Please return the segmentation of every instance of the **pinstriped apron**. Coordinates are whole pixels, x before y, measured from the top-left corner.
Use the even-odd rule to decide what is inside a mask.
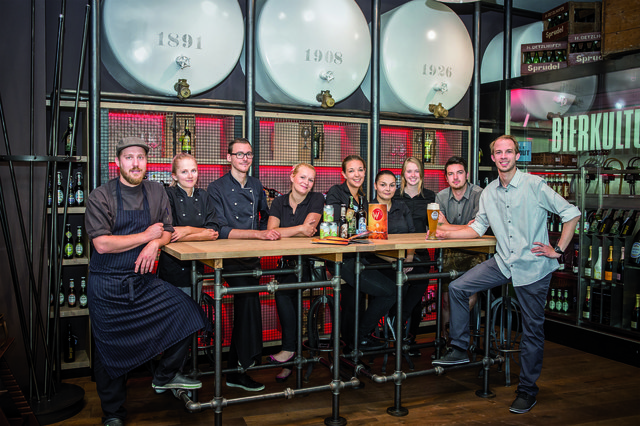
[[[200,306],[178,288],[158,278],[153,274],[134,274],[135,262],[144,247],[142,245],[126,252],[101,254],[94,250],[91,257],[88,290],[88,300],[92,325],[97,351],[108,374],[113,378],[119,377],[204,327],[204,314]],[[143,184],[144,210],[124,210],[119,180],[117,186],[117,213],[112,235],[129,235],[143,232],[152,224],[146,191]]]

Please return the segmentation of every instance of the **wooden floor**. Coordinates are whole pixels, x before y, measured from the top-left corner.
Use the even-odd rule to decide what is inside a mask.
[[[393,405],[394,386],[390,383],[376,384],[363,377],[365,388],[356,390],[347,389],[340,395],[340,415],[346,418],[349,425],[383,424],[388,425],[458,425],[462,424],[481,425],[617,425],[640,425],[640,369],[556,344],[547,341],[537,404],[531,412],[518,416],[507,411],[515,396],[518,366],[513,366],[512,385],[505,388],[505,376],[492,367],[489,386],[496,396],[490,399],[478,398],[474,392],[482,387],[477,368],[459,370],[440,376],[427,376],[409,379],[402,385],[402,404],[410,411],[406,417],[391,417],[386,412],[386,408]],[[227,406],[223,411],[223,425],[323,425],[325,418],[331,415],[331,397],[328,391],[290,400],[279,399]],[[213,425],[214,414],[212,410],[192,414],[187,412],[181,402],[168,394],[154,395],[148,376],[129,379],[127,405],[128,413],[127,425]],[[74,417],[57,424],[62,425],[87,425],[100,424],[101,410],[94,384],[86,377],[66,381],[82,386],[86,392],[84,409]],[[264,393],[281,391],[294,383],[292,376],[287,383],[277,384],[273,378],[277,370],[252,371],[253,377],[267,385]],[[330,380],[330,372],[326,367],[317,366],[312,375],[310,385],[327,384]],[[213,376],[203,378],[204,387],[199,396],[199,401],[209,401],[213,396]],[[417,369],[425,369],[430,365],[432,349],[424,349],[420,358],[414,358]],[[256,394],[226,387],[223,383],[224,398],[232,398]],[[371,365],[374,370],[380,372],[381,358],[377,358]]]

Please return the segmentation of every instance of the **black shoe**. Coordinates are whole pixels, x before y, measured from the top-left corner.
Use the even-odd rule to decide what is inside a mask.
[[[157,390],[180,389],[199,389],[202,387],[202,383],[198,380],[189,378],[184,376],[180,373],[176,373],[173,379],[172,379],[167,383],[162,385],[158,385],[152,382],[152,387]]]
[[[521,391],[516,391],[517,395],[509,410],[510,412],[520,414],[525,413],[529,411],[534,407],[537,402],[535,396],[530,395],[525,392]]]
[[[229,373],[226,378],[226,386],[240,388],[246,391],[252,391],[254,392],[261,391],[266,388],[264,385],[253,380],[248,374],[244,373]]]
[[[372,336],[368,335],[359,340],[359,349],[363,351],[367,351],[383,349],[385,346],[385,342],[374,339]]]
[[[104,419],[103,425],[106,426],[124,426],[124,422],[122,419],[118,418],[109,418],[105,420]]]
[[[432,365],[441,366],[448,366],[462,364],[470,362],[468,355],[466,351],[462,351],[453,347],[451,347],[447,349],[447,353],[439,359],[432,361]]]

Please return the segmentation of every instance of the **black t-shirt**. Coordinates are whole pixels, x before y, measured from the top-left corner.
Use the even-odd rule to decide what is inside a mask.
[[[324,198],[322,194],[314,192],[309,192],[305,198],[297,207],[295,213],[289,203],[289,193],[276,198],[273,201],[270,208],[270,216],[277,217],[280,221],[280,227],[284,228],[301,225],[310,213],[314,213],[323,214]]]
[[[407,193],[401,194],[399,189],[397,189],[393,199],[404,203],[409,209],[411,213],[416,233],[426,233],[427,227],[427,204],[435,202],[436,194],[429,189],[423,188],[421,193],[412,198]]]

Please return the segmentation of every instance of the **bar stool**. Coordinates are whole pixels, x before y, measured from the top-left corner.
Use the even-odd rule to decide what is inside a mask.
[[[379,338],[385,342],[385,349],[387,349],[394,345],[398,344],[403,345],[404,337],[400,336],[399,344],[396,332],[396,316],[391,316],[387,313],[382,319],[383,324],[382,329],[382,336]],[[416,367],[406,351],[403,351],[403,356],[412,371]],[[389,353],[385,351],[381,372],[386,375],[386,366],[388,361]],[[407,328],[408,330],[408,323]]]
[[[502,285],[502,296],[498,298],[491,303],[491,340],[490,344],[493,350],[502,354],[505,359],[505,386],[511,386],[510,367],[510,361],[512,360],[519,365],[515,358],[515,354],[520,352],[519,346],[522,335],[522,317],[520,305],[518,301],[510,296],[508,292],[508,284]]]

